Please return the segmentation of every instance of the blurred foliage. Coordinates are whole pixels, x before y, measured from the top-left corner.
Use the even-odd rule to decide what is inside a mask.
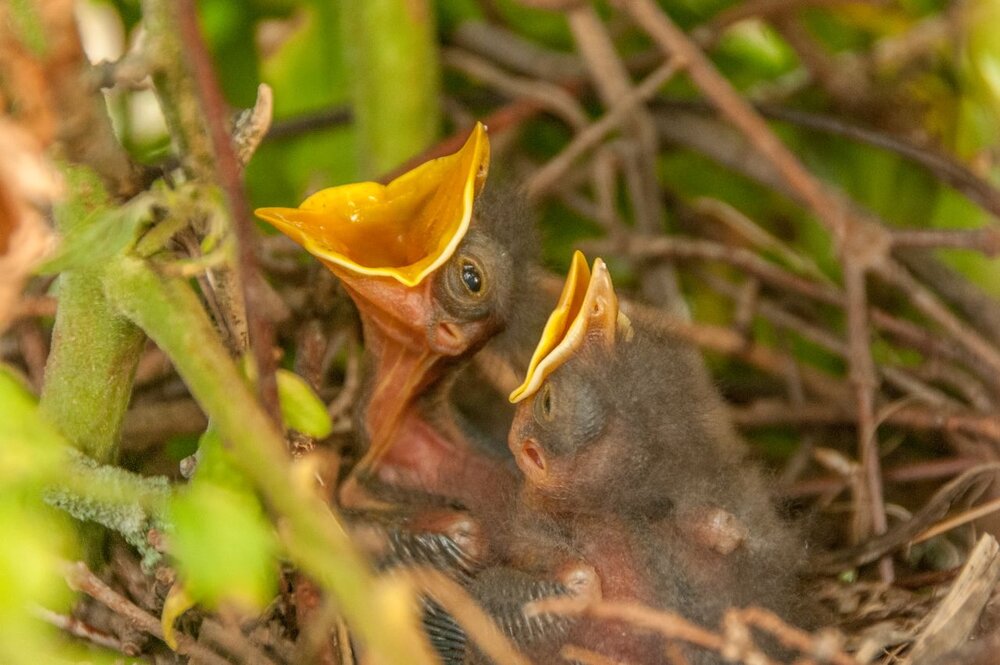
[[[0,515],[4,535],[0,544],[0,661],[12,665],[54,662],[71,658],[71,653],[56,639],[57,629],[39,622],[35,617],[40,608],[62,613],[69,612],[72,596],[62,579],[62,562],[76,556],[70,525],[66,516],[42,503],[42,489],[61,479],[68,471],[68,459],[65,455],[66,446],[60,435],[40,417],[35,399],[12,371],[0,364]],[[95,655],[99,663],[111,661]]]

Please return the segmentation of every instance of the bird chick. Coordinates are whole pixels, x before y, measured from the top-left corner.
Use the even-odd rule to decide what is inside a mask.
[[[523,477],[517,520],[523,536],[511,559],[514,567],[539,574],[556,566],[590,565],[595,571],[603,597],[671,609],[698,623],[715,624],[727,607],[753,604],[770,608],[786,616],[795,612],[796,571],[803,549],[793,531],[781,522],[770,502],[761,471],[728,442],[720,441],[710,419],[725,417],[705,407],[716,402],[708,398],[676,342],[633,323],[620,310],[606,265],[598,258],[591,273],[582,254],[576,253],[562,296],[543,333],[523,384],[510,395],[518,405],[508,442]],[[643,662],[660,662],[663,645],[622,634],[621,626],[584,622],[570,636],[599,651]],[[573,554],[553,561],[553,546],[538,548],[539,531],[562,538],[556,549]]]
[[[345,484],[342,503],[364,508],[369,492],[394,502],[435,503],[473,509],[492,509],[501,497],[512,495],[517,472],[504,441],[512,413],[465,361],[491,340],[503,357],[520,347],[522,355],[530,354],[530,338],[514,333],[533,318],[539,328],[544,319],[544,307],[524,306],[538,290],[533,283],[535,243],[532,222],[515,198],[483,190],[489,163],[489,144],[484,126],[478,123],[463,148],[454,154],[425,163],[388,184],[363,183],[324,190],[310,197],[298,209],[266,208],[256,212],[319,258],[338,276],[360,311],[365,339],[366,377],[356,416],[364,454]],[[500,415],[478,422],[477,396],[492,395]],[[461,399],[455,399],[455,384],[461,379]],[[502,427],[503,436],[489,432]]]

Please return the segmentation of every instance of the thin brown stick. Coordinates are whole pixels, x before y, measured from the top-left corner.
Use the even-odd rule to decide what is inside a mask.
[[[554,84],[538,80],[513,76],[495,66],[491,63],[469,52],[452,48],[447,48],[442,51],[442,63],[482,82],[516,99],[526,99],[534,102],[541,108],[560,118],[575,130],[580,130],[588,124],[587,114],[577,100],[563,88]]]
[[[938,523],[913,538],[912,542],[916,544],[927,540],[958,527],[986,516],[1000,510],[1000,498],[998,498],[980,505]]]
[[[584,67],[575,55],[547,48],[508,29],[499,24],[483,21],[470,20],[460,23],[449,37],[458,45],[474,52],[506,68],[544,81],[559,82],[574,79],[582,79],[586,74]]]
[[[902,229],[893,232],[893,244],[898,247],[917,248],[951,248],[976,250],[989,257],[994,257],[1000,254],[1000,227],[992,226],[987,226],[978,229],[966,230],[953,230],[931,229],[909,230]]]
[[[729,614],[738,618],[741,622],[765,630],[775,636],[783,645],[825,663],[836,665],[857,665],[857,661],[842,651],[833,633],[820,633],[817,637],[788,624],[771,611],[757,607],[729,609]]]
[[[1000,463],[986,463],[969,470],[950,481],[938,490],[927,503],[908,520],[899,524],[892,529],[857,546],[836,552],[829,552],[816,555],[812,565],[815,570],[834,573],[875,561],[895,549],[908,543],[927,528],[942,518],[960,497],[971,495],[978,496],[994,481],[1000,468]]]
[[[873,267],[875,274],[907,295],[911,302],[925,315],[940,326],[978,358],[989,366],[992,372],[1000,374],[1000,351],[986,339],[948,309],[933,292],[921,284],[902,266],[894,262],[886,262],[886,264]]]
[[[35,607],[32,612],[38,618],[70,635],[87,641],[99,646],[117,651],[125,654],[125,648],[122,642],[112,635],[98,629],[72,616],[57,613],[42,607]]]
[[[99,578],[82,562],[66,562],[64,566],[64,576],[70,588],[81,592],[95,599],[116,614],[124,617],[141,630],[163,640],[163,630],[159,620],[112,589]],[[228,661],[210,650],[199,644],[193,638],[177,632],[177,652],[183,655],[199,658],[209,665],[227,665]]]
[[[532,602],[525,608],[525,612],[531,614],[551,613],[572,616],[584,614],[599,619],[619,620],[641,628],[661,634],[668,639],[682,641],[720,653],[725,644],[723,638],[717,634],[693,623],[678,614],[664,610],[656,610],[639,604],[614,601],[600,601],[583,604],[577,598],[553,597]]]
[[[807,403],[799,405],[791,404],[782,400],[760,399],[745,407],[733,407],[731,415],[737,425],[744,428],[767,427],[786,425],[832,425],[856,422],[857,416],[856,412],[846,407],[846,403]],[[1000,418],[996,415],[940,409],[934,412],[918,407],[903,407],[889,414],[885,419],[884,423],[916,430],[937,430],[987,438],[1000,443]],[[763,371],[768,371],[767,367],[759,366]]]
[[[566,660],[572,662],[577,662],[583,665],[626,665],[623,661],[612,659],[602,654],[574,645],[566,645],[560,651],[560,656]]]
[[[878,384],[871,354],[863,267],[848,261],[844,267],[844,278],[847,301],[847,329],[849,361],[849,380],[854,384],[858,419],[859,456],[864,482],[864,496],[855,495],[855,510],[867,514],[866,522],[870,527],[870,532],[866,528],[856,535],[860,539],[872,533],[876,535],[884,533],[887,527],[877,435],[877,425],[874,412],[874,394]],[[894,574],[891,558],[885,557],[879,561],[879,571],[883,582],[891,584]]]
[[[237,242],[239,279],[246,307],[251,349],[258,372],[257,379],[258,396],[267,413],[277,422],[280,418],[275,374],[276,364],[272,349],[274,345],[274,330],[264,316],[266,302],[254,246],[255,226],[251,216],[242,179],[240,163],[235,153],[226,123],[226,108],[211,61],[200,30],[193,0],[178,0],[177,18],[182,40],[185,44],[215,156],[216,176],[224,192],[233,222],[232,226]]]
[[[883,471],[886,482],[904,483],[923,482],[955,476],[981,463],[979,459],[959,457],[917,463],[890,468]],[[848,485],[842,476],[825,476],[800,481],[786,485],[779,490],[780,494],[787,497],[799,497],[838,492]]]
[[[723,262],[736,267],[780,289],[809,297],[825,304],[845,307],[846,299],[842,290],[823,282],[815,282],[786,270],[748,250],[705,240],[673,235],[654,238],[635,238],[589,241],[582,244],[586,251],[593,253],[619,253],[650,258],[659,257],[674,259],[700,259]],[[868,313],[873,324],[880,330],[930,356],[942,356],[949,359],[968,362],[968,357],[921,327],[873,306]]]
[[[19,300],[14,306],[10,316],[12,323],[24,318],[45,317],[54,317],[58,302],[54,297],[48,296],[34,296],[26,295]]]
[[[650,74],[627,96],[621,99],[606,114],[583,130],[558,154],[534,174],[526,189],[529,198],[537,198],[550,189],[562,178],[576,160],[589,150],[594,148],[607,134],[622,123],[629,115],[634,107],[649,98],[679,70],[682,65],[676,60],[671,60]]]
[[[791,187],[812,209],[838,240],[839,245],[859,222],[848,215],[841,201],[829,194],[802,165],[797,158],[773,133],[749,103],[744,100],[715,68],[700,49],[674,24],[653,0],[618,0],[626,11],[651,37],[666,54],[681,59],[693,81],[728,120],[739,129],[757,149],[777,170]]]

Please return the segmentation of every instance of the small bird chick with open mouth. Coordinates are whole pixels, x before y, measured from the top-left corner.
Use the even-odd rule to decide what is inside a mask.
[[[576,254],[558,305],[545,328],[524,381],[510,396],[518,405],[508,444],[523,475],[509,574],[494,569],[474,590],[485,606],[520,612],[516,603],[495,601],[511,597],[509,586],[521,588],[525,601],[538,596],[521,577],[561,582],[559,593],[579,593],[671,610],[699,623],[713,626],[729,606],[760,605],[786,616],[796,613],[797,568],[804,550],[793,530],[781,522],[771,504],[761,471],[734,447],[718,439],[709,419],[721,416],[705,410],[704,387],[685,368],[674,341],[634,324],[621,312],[606,265],[598,258],[591,273],[582,254]],[[663,662],[662,641],[614,623],[583,619],[570,629],[558,622],[547,641],[525,619],[499,615],[499,621],[533,657],[553,658],[562,643],[575,643],[630,662]],[[718,662],[716,654],[691,652],[692,662]],[[517,626],[527,626],[531,634],[518,633]]]
[[[321,190],[296,208],[262,208],[256,213],[318,257],[337,276],[359,309],[364,330],[366,376],[356,415],[363,454],[339,494],[346,508],[412,511],[417,517],[412,529],[479,534],[464,515],[449,517],[450,509],[469,510],[479,523],[497,526],[505,523],[490,516],[504,514],[515,493],[518,474],[505,441],[513,411],[497,389],[476,373],[467,361],[488,343],[493,356],[512,366],[524,366],[551,304],[535,283],[537,246],[532,219],[509,192],[484,192],[490,152],[486,128],[478,123],[460,151],[425,163],[385,185],[367,182]]]

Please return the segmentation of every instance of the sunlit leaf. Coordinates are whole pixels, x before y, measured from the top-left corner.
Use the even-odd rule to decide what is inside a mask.
[[[272,598],[277,585],[276,538],[259,502],[254,495],[207,481],[201,482],[195,480],[172,501],[172,520],[176,526],[171,538],[171,550],[182,578],[191,596],[209,607],[217,606],[221,601],[231,601],[248,608],[258,608]]]
[[[302,433],[317,438],[327,437],[332,429],[332,422],[325,405],[306,382],[302,378],[290,371],[279,369],[277,373],[277,381],[282,417],[285,425]]]

